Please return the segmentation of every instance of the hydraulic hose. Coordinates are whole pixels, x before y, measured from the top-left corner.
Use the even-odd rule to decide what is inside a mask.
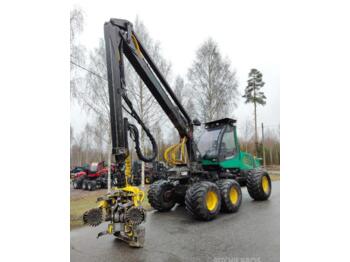
[[[130,110],[129,114],[140,124],[142,128],[145,132],[149,139],[152,145],[152,155],[149,157],[143,155],[140,145],[139,137],[139,133],[137,127],[134,125],[129,123],[128,125],[128,129],[130,133],[130,135],[132,139],[135,143],[135,148],[137,155],[139,159],[145,162],[151,162],[157,157],[158,153],[158,149],[157,144],[153,136],[150,131],[145,125],[134,109],[132,104],[128,97],[127,97],[125,93],[124,92],[123,97],[123,98]]]
[[[157,157],[158,153],[158,148],[156,142],[154,138],[147,127],[141,122],[140,123],[140,124],[144,130],[150,141],[152,145],[152,155],[149,157],[144,156],[141,150],[140,145],[139,136],[139,132],[136,126],[132,124],[129,124],[128,128],[130,133],[131,138],[134,140],[135,144],[135,148],[137,155],[139,159],[145,162],[151,162]]]

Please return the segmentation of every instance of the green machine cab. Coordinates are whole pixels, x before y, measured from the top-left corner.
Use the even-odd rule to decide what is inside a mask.
[[[246,184],[247,175],[248,171],[262,167],[259,159],[248,153],[240,150],[240,147],[237,135],[236,120],[229,118],[224,118],[222,119],[205,123],[205,130],[198,143],[198,148],[201,155],[201,160],[204,170],[219,172],[221,177],[227,174],[227,178],[233,178],[242,184]]]

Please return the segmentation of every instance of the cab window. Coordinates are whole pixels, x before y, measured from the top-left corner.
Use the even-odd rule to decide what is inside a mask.
[[[222,157],[226,157],[234,155],[236,151],[236,146],[234,138],[234,128],[231,126],[227,126],[227,127],[223,135],[220,150],[220,156]]]

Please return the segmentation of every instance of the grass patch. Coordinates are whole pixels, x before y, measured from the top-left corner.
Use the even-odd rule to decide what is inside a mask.
[[[279,181],[280,179],[280,172],[269,172],[270,177],[272,181]]]
[[[81,226],[83,225],[82,216],[84,212],[92,208],[96,207],[96,200],[98,195],[96,194],[92,194],[80,198],[72,199],[71,198],[70,205],[70,229]]]

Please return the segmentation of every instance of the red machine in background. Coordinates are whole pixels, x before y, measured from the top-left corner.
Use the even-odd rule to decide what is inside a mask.
[[[98,162],[91,163],[88,169],[87,170],[76,173],[73,179],[73,188],[76,189],[80,189],[92,191],[98,189],[103,188],[107,188],[108,172],[108,167],[106,166],[104,161],[103,161],[96,163]],[[115,164],[111,164],[111,172],[114,173]]]

